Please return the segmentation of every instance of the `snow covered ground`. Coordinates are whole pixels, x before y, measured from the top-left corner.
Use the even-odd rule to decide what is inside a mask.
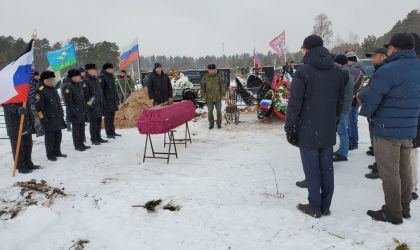
[[[374,160],[365,154],[368,144],[367,125],[361,120],[361,149],[350,153],[350,162],[336,164],[336,189],[333,201],[331,216],[320,219],[313,219],[298,212],[295,207],[298,202],[306,202],[307,191],[295,187],[295,181],[303,179],[303,175],[298,150],[287,143],[281,121],[257,121],[255,113],[242,114],[240,124],[226,126],[221,130],[208,131],[206,119],[190,124],[194,142],[185,149],[178,145],[179,159],[171,159],[169,166],[162,160],[147,159],[145,164],[141,163],[145,136],[139,135],[136,129],[119,130],[123,137],[81,153],[73,150],[70,133],[64,131],[62,150],[69,158],[50,163],[46,160],[43,139],[35,138],[33,160],[44,167],[31,174],[11,177],[11,151],[8,141],[0,140],[0,193],[6,198],[17,197],[18,188],[12,186],[18,181],[37,180],[45,179],[51,186],[63,186],[68,196],[56,199],[50,208],[43,206],[31,206],[13,220],[0,220],[0,249],[69,249],[79,239],[90,240],[85,249],[395,249],[394,237],[403,242],[407,242],[411,249],[420,249],[420,201],[412,202],[412,219],[399,226],[372,221],[366,214],[367,209],[379,209],[383,203],[383,195],[380,181],[366,180],[367,166]],[[155,213],[148,213],[145,209],[132,207],[160,197],[165,203],[172,200],[183,207],[178,213],[160,209]],[[285,195],[283,199],[268,196],[263,193],[276,194],[276,189],[272,168],[276,173],[279,192]],[[160,147],[164,136],[154,136],[156,149]]]

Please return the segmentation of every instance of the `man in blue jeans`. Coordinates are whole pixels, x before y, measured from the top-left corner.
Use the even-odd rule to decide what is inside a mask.
[[[345,55],[336,55],[335,62],[336,66],[340,68],[349,75],[349,79],[344,88],[344,95],[342,111],[340,117],[339,125],[337,127],[337,133],[339,136],[340,142],[339,146],[339,150],[334,153],[333,161],[335,162],[348,161],[349,141],[349,136],[348,132],[350,111],[351,111],[352,105],[354,86],[354,81],[353,77],[350,73],[351,69],[347,66],[348,60]]]
[[[360,106],[357,100],[356,95],[363,86],[365,72],[365,68],[362,62],[358,61],[356,53],[352,51],[346,52],[346,55],[348,60],[348,64],[346,66],[347,69],[353,77],[354,81],[354,87],[352,107],[350,111],[349,124],[349,150],[354,150],[358,148],[358,119]]]
[[[330,214],[330,207],[334,190],[333,146],[336,142],[336,124],[342,108],[344,86],[348,79],[348,74],[335,67],[333,58],[329,51],[323,46],[323,40],[318,35],[311,35],[305,39],[302,48],[305,54],[303,60],[304,64],[298,69],[294,75],[288,107],[285,128],[288,142],[293,145],[299,147],[305,178],[308,188],[308,198],[309,204],[298,204],[296,209],[316,219]]]

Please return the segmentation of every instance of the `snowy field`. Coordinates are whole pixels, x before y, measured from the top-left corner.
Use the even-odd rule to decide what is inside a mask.
[[[78,239],[88,240],[85,249],[268,249],[395,249],[394,238],[407,243],[411,249],[420,249],[420,201],[412,202],[412,219],[399,226],[372,221],[366,214],[367,209],[379,209],[383,203],[383,195],[380,181],[367,180],[363,175],[368,172],[367,166],[373,162],[373,158],[365,154],[368,145],[367,124],[361,119],[361,148],[350,153],[350,162],[335,164],[336,189],[331,210],[332,216],[316,219],[303,215],[295,209],[298,202],[306,203],[307,190],[295,187],[295,181],[304,179],[298,150],[287,143],[281,121],[257,121],[255,112],[241,115],[242,124],[225,126],[222,130],[208,130],[206,119],[190,124],[193,142],[187,149],[178,145],[179,159],[172,158],[169,166],[164,160],[147,159],[145,164],[141,163],[145,136],[139,135],[136,129],[119,130],[123,137],[81,153],[73,150],[70,132],[64,131],[62,150],[69,157],[55,162],[47,162],[42,138],[34,138],[33,162],[44,167],[31,174],[11,177],[11,149],[8,141],[0,140],[0,195],[5,199],[17,198],[19,190],[13,186],[17,181],[45,180],[52,186],[65,187],[66,197],[56,199],[51,206],[31,206],[12,220],[0,220],[0,250],[27,249],[69,249]],[[143,204],[152,199],[161,199],[165,202],[173,201],[182,206],[180,211],[174,212],[159,209],[156,213],[149,213],[143,208],[132,208],[133,205]],[[264,194],[276,194],[276,188],[272,168],[276,173],[279,192],[285,197],[279,198]],[[160,149],[164,136],[154,136],[155,147]]]

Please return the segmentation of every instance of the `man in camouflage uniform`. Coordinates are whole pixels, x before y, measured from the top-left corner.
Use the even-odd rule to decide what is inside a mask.
[[[116,80],[117,84],[117,90],[120,103],[123,103],[135,89],[135,85],[133,79],[129,76],[127,74],[126,70],[121,70],[120,74]]]
[[[221,128],[222,118],[222,113],[221,109],[222,105],[221,101],[224,94],[225,90],[224,82],[221,76],[217,74],[216,65],[211,63],[208,67],[208,73],[205,74],[201,82],[201,97],[207,104],[208,109],[209,129],[214,129],[214,120],[213,111],[216,107],[217,115],[217,126],[219,130]]]

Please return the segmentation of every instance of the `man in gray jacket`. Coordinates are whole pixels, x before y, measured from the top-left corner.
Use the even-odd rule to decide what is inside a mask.
[[[349,67],[345,67],[348,63],[348,58],[344,55],[337,55],[335,59],[335,64],[344,71],[349,74],[349,79],[344,88],[344,99],[339,123],[337,127],[337,133],[340,139],[339,150],[334,153],[333,161],[335,162],[348,161],[349,142],[348,125],[349,127],[350,110],[351,112],[352,105],[354,86],[354,79],[350,71]]]

